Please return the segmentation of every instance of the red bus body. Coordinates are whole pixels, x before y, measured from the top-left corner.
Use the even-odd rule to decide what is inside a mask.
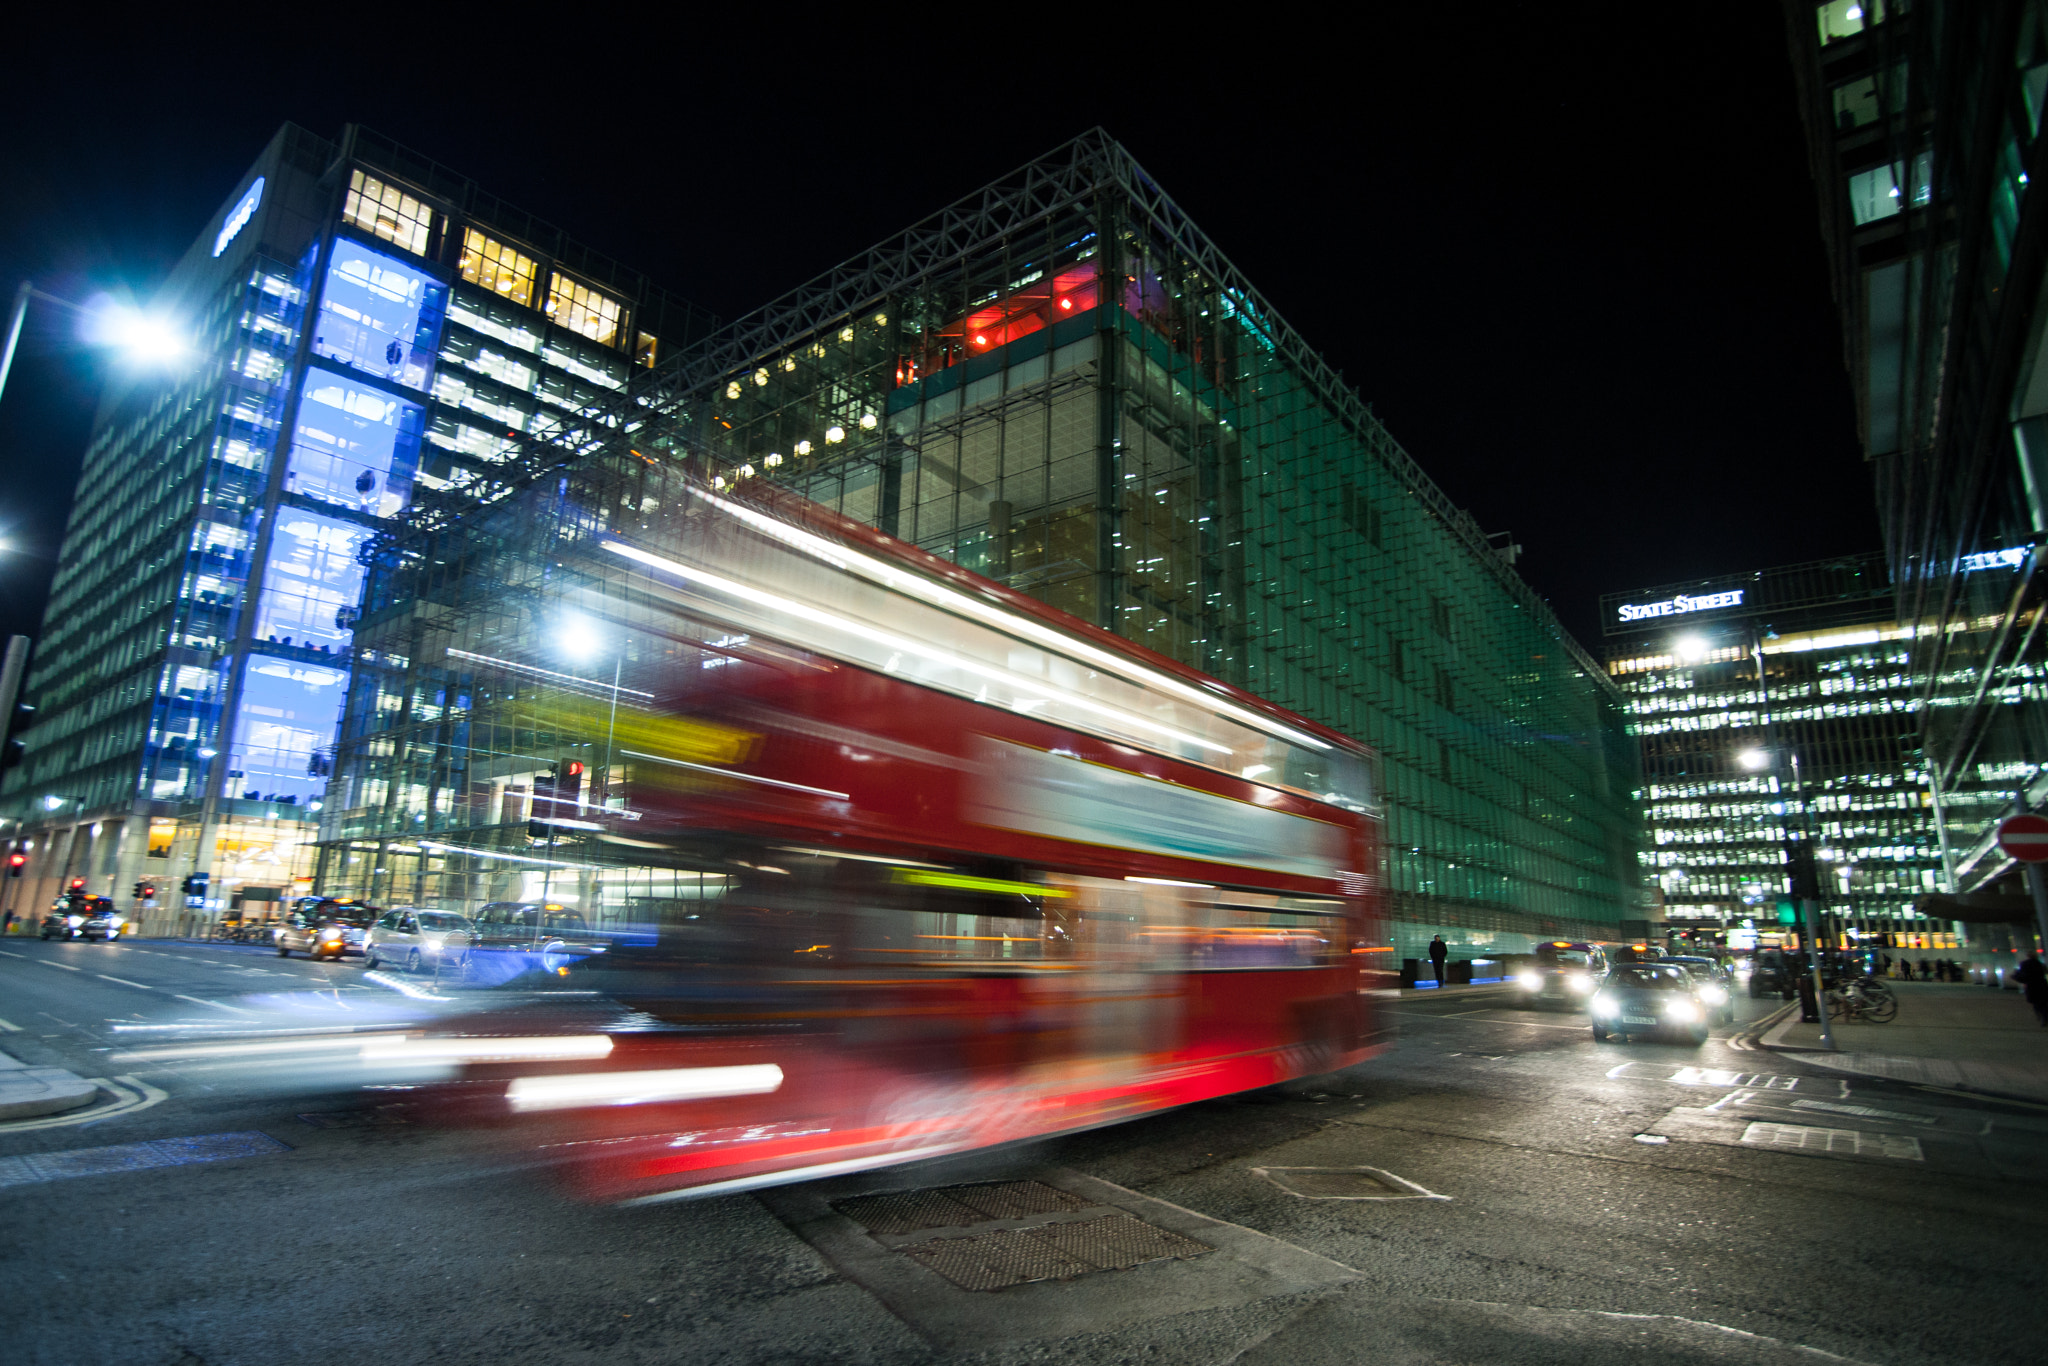
[[[586,609],[634,631],[664,663],[610,703],[609,756],[607,839],[630,850],[687,850],[701,899],[674,905],[650,944],[623,946],[571,967],[561,985],[590,994],[465,1022],[471,1039],[581,1028],[600,1057],[558,1060],[473,1056],[466,1089],[533,1130],[591,1198],[632,1201],[745,1189],[1076,1130],[1350,1066],[1377,1051],[1376,995],[1394,979],[1381,916],[1378,835],[1365,752],[1345,737],[807,502],[777,492],[744,500],[699,488],[703,514],[738,518],[730,535],[657,546],[611,536],[588,545],[593,562],[629,567],[637,608],[595,598]],[[1273,780],[1288,775],[1351,790],[1317,794]]]

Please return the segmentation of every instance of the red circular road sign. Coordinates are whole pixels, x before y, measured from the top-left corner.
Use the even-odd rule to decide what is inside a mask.
[[[2048,817],[2023,813],[2007,818],[1998,825],[1997,836],[2000,847],[2010,856],[2021,862],[2032,863],[2048,862]]]

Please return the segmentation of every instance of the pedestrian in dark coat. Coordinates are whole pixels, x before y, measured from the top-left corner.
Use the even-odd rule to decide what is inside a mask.
[[[2043,1026],[2048,1026],[2048,967],[2044,967],[2039,951],[2033,953],[2012,972],[2012,978],[2021,986],[2026,1000]]]
[[[1435,980],[1441,986],[1445,980],[1445,966],[1448,953],[1448,947],[1441,934],[1434,936],[1428,948],[1428,953],[1433,966]]]

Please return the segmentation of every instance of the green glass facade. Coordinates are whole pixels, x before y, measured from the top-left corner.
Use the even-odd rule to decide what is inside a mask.
[[[1448,501],[1373,415],[1118,145],[1098,132],[1080,139],[730,327],[661,376],[676,427],[651,443],[706,462],[724,479],[770,478],[888,532],[1366,741],[1383,755],[1392,905],[1410,955],[1435,927],[1482,946],[1490,935],[1591,931],[1639,915],[1634,754],[1618,693],[1472,521]]]

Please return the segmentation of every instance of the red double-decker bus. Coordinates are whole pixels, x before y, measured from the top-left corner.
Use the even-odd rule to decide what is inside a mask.
[[[1393,980],[1380,909],[1378,829],[1369,754],[1344,736],[785,492],[734,494],[692,481],[683,531],[658,538],[604,533],[579,543],[584,568],[609,582],[577,609],[638,637],[633,686],[587,702],[603,719],[604,796],[577,804],[616,855],[670,867],[693,891],[670,899],[635,942],[573,964],[544,1027],[528,1008],[470,1020],[438,1045],[469,1061],[465,1088],[533,1129],[599,1199],[643,1200],[746,1189],[1094,1126],[1353,1065],[1376,1049],[1375,994]]]

